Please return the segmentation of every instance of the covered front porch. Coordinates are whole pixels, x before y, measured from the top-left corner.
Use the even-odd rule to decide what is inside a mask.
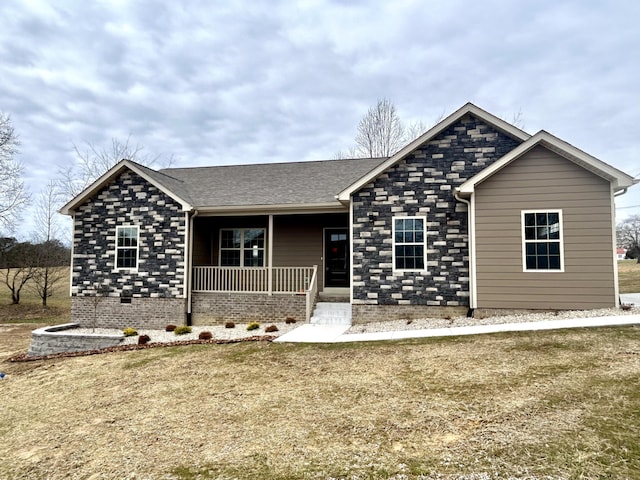
[[[247,215],[217,215],[199,216],[192,219],[191,279],[189,304],[191,321],[195,325],[206,322],[245,321],[274,321],[290,317],[300,321],[309,321],[319,294],[341,296],[344,301],[349,301],[350,258],[348,213],[314,213]]]

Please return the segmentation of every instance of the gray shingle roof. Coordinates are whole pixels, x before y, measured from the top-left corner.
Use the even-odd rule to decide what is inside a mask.
[[[159,184],[163,186],[168,190],[178,196],[182,199],[193,204],[193,200],[190,195],[187,186],[185,182],[168,174],[163,172],[162,170],[158,171],[136,163],[137,167]]]
[[[197,208],[230,206],[273,205],[295,205],[337,203],[335,196],[348,186],[383,162],[384,158],[374,159],[354,159],[244,165],[164,169],[157,171],[147,169],[150,176],[170,190],[190,202]]]

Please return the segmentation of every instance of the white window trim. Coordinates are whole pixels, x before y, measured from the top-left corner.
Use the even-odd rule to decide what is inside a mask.
[[[267,266],[267,229],[259,227],[238,227],[236,228],[221,228],[219,232],[218,255],[218,265],[221,266],[222,254],[222,250],[240,250],[240,266],[224,266],[231,268],[263,268]],[[243,265],[244,261],[244,254],[245,250],[253,250],[251,249],[245,249],[244,244],[244,232],[247,230],[261,230],[264,235],[264,247],[257,249],[263,251],[263,265],[255,267],[251,266],[247,267]],[[240,249],[232,248],[222,248],[222,231],[234,231],[239,229],[242,233],[240,245]]]
[[[137,225],[120,225],[116,227],[115,241],[114,264],[114,271],[120,271],[137,272],[139,265],[140,238],[140,227]],[[119,247],[118,244],[119,230],[125,228],[136,228],[136,267],[118,267],[118,250],[123,249],[129,249],[134,247]]]
[[[563,273],[565,269],[564,247],[563,214],[562,209],[534,209],[530,210],[521,210],[521,232],[522,254],[522,262],[523,272],[532,273]],[[557,213],[559,217],[559,231],[560,235],[558,240],[526,240],[525,233],[525,214],[535,214],[537,213]],[[541,243],[558,242],[560,247],[560,269],[527,269],[526,264],[526,246],[527,242],[532,243]]]
[[[426,216],[419,216],[397,215],[392,217],[392,261],[393,271],[401,273],[406,272],[427,272],[427,234],[426,229],[427,225]],[[424,268],[420,269],[400,269],[396,268],[396,227],[395,229],[396,221],[400,219],[421,219],[423,222],[423,240],[422,244],[424,253],[423,258]],[[420,245],[420,243],[413,243],[410,245]],[[404,243],[400,243],[402,246]]]

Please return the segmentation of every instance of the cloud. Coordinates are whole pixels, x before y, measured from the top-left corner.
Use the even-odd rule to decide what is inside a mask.
[[[22,141],[21,158],[28,167],[28,183],[34,192],[60,167],[75,161],[72,144],[110,145],[111,139],[131,137],[151,153],[174,155],[180,166],[323,159],[351,146],[358,120],[379,97],[391,98],[406,121],[422,119],[426,124],[470,101],[509,120],[520,110],[529,132],[545,129],[599,158],[638,175],[640,75],[640,33],[635,24],[640,14],[640,3],[619,1],[462,2],[378,1],[225,2],[221,4],[142,1],[62,2],[6,0],[0,4],[0,15],[7,20],[0,32],[0,110],[10,113]],[[640,205],[640,194],[633,191],[619,199],[620,206]]]

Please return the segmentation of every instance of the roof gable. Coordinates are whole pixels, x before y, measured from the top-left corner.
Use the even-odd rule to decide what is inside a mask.
[[[92,197],[105,186],[124,171],[129,170],[135,173],[167,195],[172,198],[177,202],[181,204],[183,211],[191,210],[192,206],[181,181],[162,173],[143,166],[127,159],[121,161],[106,172],[60,209],[60,213],[68,215],[73,214],[74,210]]]
[[[624,190],[638,182],[634,178],[552,135],[542,130],[533,136],[497,161],[460,185],[456,190],[463,195],[469,195],[474,192],[476,186],[504,168],[536,146],[542,146],[613,184],[614,191]]]
[[[351,195],[358,190],[374,180],[380,175],[409,155],[423,144],[435,138],[445,130],[468,114],[472,115],[498,130],[503,132],[510,136],[522,141],[528,140],[530,135],[518,128],[482,109],[471,103],[468,103],[448,116],[419,137],[407,145],[376,168],[350,185],[338,194],[337,198],[344,202],[348,201]]]

